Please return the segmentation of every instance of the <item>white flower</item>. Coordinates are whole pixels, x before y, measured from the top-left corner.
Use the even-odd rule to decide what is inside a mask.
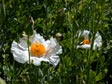
[[[82,42],[79,43],[82,45],[77,45],[77,48],[83,48],[90,49],[92,44],[92,39],[88,36],[90,36],[91,32],[87,30],[83,30],[85,31],[79,31],[78,37],[83,36],[84,38]],[[100,48],[102,44],[102,38],[99,32],[98,31],[95,35],[95,38],[93,42],[93,50],[97,49],[101,49]]]
[[[13,42],[11,47],[11,51],[15,60],[20,63],[27,63],[25,62],[29,63],[29,54],[30,56],[30,62],[33,63],[33,64],[38,66],[41,65],[41,61],[43,61],[48,62],[54,66],[55,66],[59,63],[60,59],[58,55],[59,54],[63,53],[62,52],[62,48],[59,44],[55,38],[51,37],[50,40],[45,40],[41,35],[36,33],[36,31],[33,32],[35,33],[31,36],[30,37],[29,39],[31,43],[31,45],[28,52],[28,48],[27,41],[27,36],[23,35],[25,36],[22,38],[20,38],[20,42],[18,43],[14,41]]]

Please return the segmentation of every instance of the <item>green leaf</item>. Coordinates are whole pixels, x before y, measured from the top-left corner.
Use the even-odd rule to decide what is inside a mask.
[[[103,77],[102,73],[100,72],[95,78],[96,81],[98,81],[102,79]]]
[[[95,81],[99,81],[103,79],[105,76],[108,70],[108,69],[105,68],[103,71],[104,72],[99,72],[99,74],[97,76],[96,74]]]

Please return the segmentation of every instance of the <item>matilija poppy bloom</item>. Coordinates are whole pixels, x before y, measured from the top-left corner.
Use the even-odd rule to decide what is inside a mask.
[[[20,63],[29,63],[29,54],[30,56],[30,62],[33,63],[33,64],[38,66],[41,65],[42,60],[43,61],[48,62],[54,66],[55,66],[59,63],[60,59],[58,55],[59,54],[63,53],[62,52],[62,48],[59,44],[56,39],[52,37],[48,40],[45,40],[41,35],[36,33],[36,31],[33,32],[35,33],[31,36],[30,36],[29,40],[30,40],[31,44],[28,49],[27,40],[27,35],[23,35],[25,36],[22,38],[21,37],[19,43],[15,41],[14,40],[11,47],[11,51],[15,60]]]
[[[84,38],[82,42],[80,42],[80,45],[77,45],[77,48],[84,48],[89,49],[90,48],[92,43],[92,39],[88,37],[90,36],[89,35],[92,33],[90,31],[86,30],[82,31],[81,32],[80,30],[79,35],[78,37],[83,36]],[[95,35],[95,39],[93,41],[93,50],[97,49],[101,49],[100,48],[102,44],[102,38],[99,32],[98,31]]]

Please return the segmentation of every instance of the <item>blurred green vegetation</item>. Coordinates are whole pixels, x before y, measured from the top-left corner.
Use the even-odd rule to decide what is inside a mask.
[[[63,84],[111,84],[112,82],[112,51],[111,53],[112,47],[112,1],[110,0],[1,0],[0,3],[0,30],[1,28],[0,35],[0,77],[1,77],[9,84]],[[27,34],[32,34],[32,22],[30,17],[33,17],[34,21],[34,23],[33,28],[47,39],[48,39],[52,36],[54,36],[55,38],[56,33],[60,32],[63,36],[63,37],[60,42],[59,40],[60,45],[62,45],[63,49],[63,54],[60,55],[60,63],[55,67],[47,63],[43,62],[41,66],[36,66],[32,65],[22,64],[19,63],[14,60],[10,50],[11,44],[13,40],[18,40],[21,36],[23,31],[26,31]],[[95,34],[98,30],[102,36],[103,42],[102,41],[103,44],[101,50],[84,49],[77,49],[74,47],[78,42],[77,31],[79,31],[80,30],[89,30],[93,32],[94,32],[92,37],[93,39]]]

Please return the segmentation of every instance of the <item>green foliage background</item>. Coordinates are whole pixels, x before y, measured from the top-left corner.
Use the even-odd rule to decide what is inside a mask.
[[[112,28],[111,30],[112,24],[112,1],[110,0],[1,0],[0,3],[0,58],[0,77],[1,77],[9,84],[63,84],[111,84],[112,82],[112,52],[111,54],[112,46]],[[62,46],[63,48],[63,52],[60,56],[61,62],[55,67],[47,63],[43,62],[41,66],[36,66],[32,65],[22,64],[19,63],[14,60],[10,50],[11,44],[13,40],[17,40],[22,36],[22,32],[26,30],[26,33],[30,35],[32,30],[32,25],[31,18],[29,17],[33,17],[35,23],[34,24],[33,28],[39,33],[44,36],[44,38],[48,39],[52,36],[54,36],[55,38],[56,33],[60,32],[63,36],[59,42]],[[93,51],[91,47],[91,49],[76,49],[76,46],[78,42],[77,33],[78,30],[83,30],[85,29],[89,30],[93,32],[94,32],[92,37],[94,40],[94,36],[97,31],[99,31],[102,36],[103,42],[101,43],[103,43],[102,47],[100,51],[97,50]]]

